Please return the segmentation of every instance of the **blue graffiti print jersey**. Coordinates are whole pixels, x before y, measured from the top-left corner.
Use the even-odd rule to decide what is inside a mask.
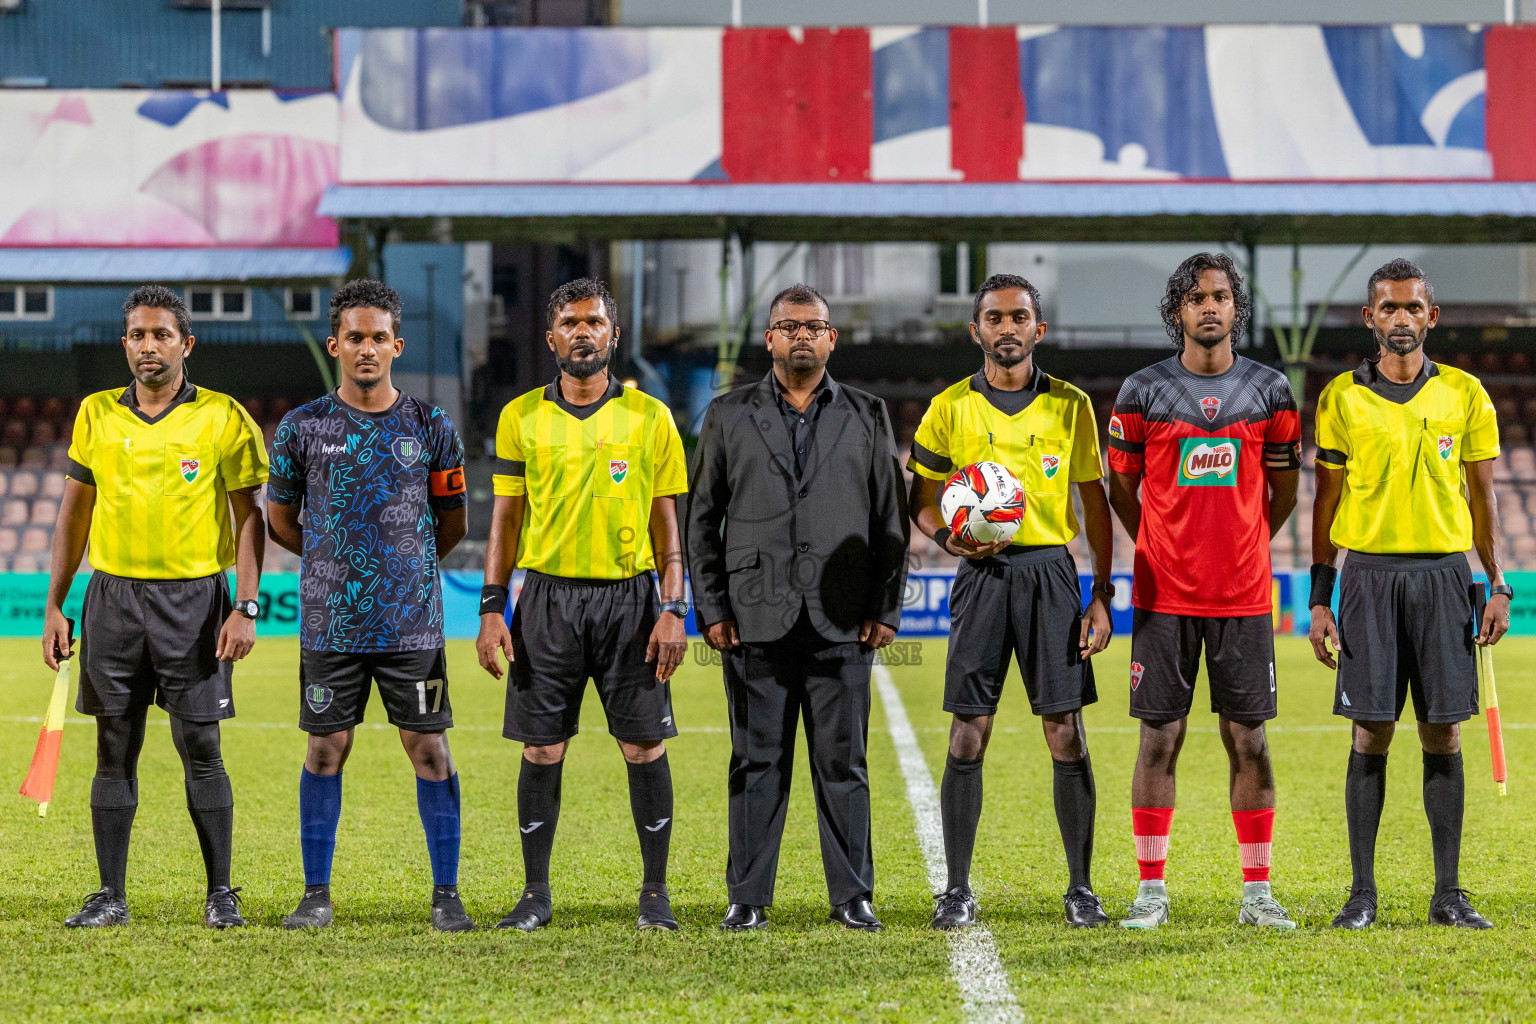
[[[268,499],[277,504],[302,504],[303,546],[300,587],[300,638],[303,649],[352,653],[430,650],[444,645],[441,583],[435,541],[435,515],[466,505],[463,444],[446,413],[402,393],[388,410],[374,414],[350,407],[333,392],[286,414],[273,439]]]

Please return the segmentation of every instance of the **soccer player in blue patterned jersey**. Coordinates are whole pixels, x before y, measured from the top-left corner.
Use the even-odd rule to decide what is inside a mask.
[[[442,932],[474,929],[456,890],[461,825],[459,785],[445,734],[453,724],[445,667],[440,559],[464,537],[467,526],[463,444],[446,414],[394,388],[390,363],[402,353],[400,297],[378,280],[350,281],[331,297],[329,351],[342,369],[338,389],[287,414],[274,437],[268,495],[269,532],[274,541],[302,556],[300,591],[301,663],[300,728],[308,734],[308,749],[300,781],[301,845],[305,876],[304,896],[283,926],[292,929],[325,927],[333,918],[329,884],[341,807],[342,773],[373,684],[417,774],[417,800],[433,873],[432,924]]]

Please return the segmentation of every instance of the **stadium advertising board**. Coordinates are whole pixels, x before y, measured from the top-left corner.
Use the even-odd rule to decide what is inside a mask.
[[[949,635],[949,597],[955,574],[942,570],[921,570],[909,575],[900,635],[907,638],[943,637]],[[0,574],[0,636],[41,636],[43,608],[48,582],[47,574]],[[298,635],[298,573],[272,573],[262,576],[259,636]],[[472,640],[478,633],[481,573],[474,571],[449,571],[444,574],[444,609],[447,636]],[[1300,607],[1309,593],[1309,579],[1306,571],[1281,571],[1274,574],[1275,632],[1305,635],[1310,625],[1308,611]],[[1517,594],[1511,610],[1511,634],[1536,635],[1536,572],[1513,572],[1505,575]],[[1115,573],[1112,578],[1118,592],[1111,605],[1116,635],[1129,638],[1131,630],[1131,574]],[[63,612],[78,621],[87,578],[82,574],[73,587]],[[1088,601],[1092,579],[1087,574],[1079,576],[1084,601]],[[522,572],[515,573],[512,588],[514,600],[521,587]],[[690,636],[697,633],[692,614],[686,623]]]
[[[1523,87],[1518,68],[1536,55],[1536,34],[1516,28],[1451,25],[1227,25],[1198,27],[1061,26],[795,29],[345,29],[337,39],[342,183],[1019,181],[1024,180],[1528,180],[1536,176],[1536,149],[1525,130],[1534,100]]]
[[[332,247],[338,243],[337,223],[314,213],[322,192],[337,177],[336,100],[333,94],[288,95],[259,89],[219,92],[109,90],[0,90],[0,124],[7,144],[0,148],[0,246],[259,247],[263,246]]]

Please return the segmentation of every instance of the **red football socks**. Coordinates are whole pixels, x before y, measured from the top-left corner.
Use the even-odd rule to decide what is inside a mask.
[[[1153,807],[1149,808],[1133,808],[1133,831],[1141,880],[1163,880],[1173,813],[1173,807]]]
[[[1239,845],[1244,882],[1269,881],[1274,817],[1275,812],[1273,808],[1233,811],[1232,816]]]

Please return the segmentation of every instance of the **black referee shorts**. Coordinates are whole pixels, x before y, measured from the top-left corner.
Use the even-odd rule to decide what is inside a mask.
[[[656,623],[659,601],[653,577],[649,572],[621,580],[576,579],[552,576],[529,570],[518,598],[510,625],[514,656],[508,682],[503,736],[531,745],[552,745],[578,734],[581,705],[588,677],[594,681],[608,720],[610,734],[620,741],[636,743],[662,740],[676,736],[668,683],[656,680],[656,664],[645,660],[650,634]]]
[[[88,581],[82,612],[79,691],[75,709],[82,714],[107,717],[123,715],[155,704],[184,721],[209,722],[231,718],[236,714],[232,698],[232,663],[216,659],[218,636],[233,607],[224,573],[193,579],[149,580],[121,578],[97,570]]]
[[[951,593],[951,632],[946,667],[944,709],[954,714],[991,716],[996,712],[1011,659],[1016,657],[1033,712],[1039,716],[1076,710],[1097,701],[1092,665],[1080,657],[1080,633],[1083,609],[1077,568],[1064,546],[1009,550],[982,560],[961,559]]]
[[[1411,693],[1418,722],[1443,724],[1464,721],[1478,713],[1478,689],[1471,573],[1465,554],[1383,555],[1349,552],[1341,572],[1338,625],[1341,643],[1334,714],[1358,721],[1397,721]]]

